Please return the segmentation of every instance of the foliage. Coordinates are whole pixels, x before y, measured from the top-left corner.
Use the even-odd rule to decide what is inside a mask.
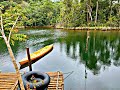
[[[28,26],[38,26],[51,25],[56,23],[56,19],[58,19],[56,17],[58,12],[56,10],[58,9],[56,5],[51,1],[49,0],[45,0],[37,1],[35,2],[31,0],[28,7],[25,9],[24,13],[28,19],[28,21],[24,21],[26,22],[24,24]]]
[[[109,26],[113,27],[118,26],[119,26],[119,23],[117,17],[113,16],[112,16],[110,17],[109,18],[109,19],[106,24]]]
[[[26,37],[26,35],[20,34],[16,34],[18,33],[18,29],[15,29],[14,27],[15,23],[17,23],[17,27],[21,26],[23,22],[21,21],[24,17],[25,20],[23,13],[21,13],[21,11],[23,8],[22,9],[21,4],[18,4],[14,2],[5,1],[0,3],[2,18],[3,16],[3,26],[5,34],[8,40],[11,32],[12,32],[11,39],[10,40],[11,44],[15,45],[14,44],[14,41],[19,40],[20,41],[24,41]]]
[[[4,2],[8,2],[9,1],[5,1],[1,2],[3,6],[0,7],[4,8],[2,12],[4,12],[5,9],[9,11],[10,9],[10,5],[13,7],[20,7],[19,10],[21,7],[18,5],[22,5],[22,7],[24,7],[20,13],[24,15],[24,18],[22,22],[24,26],[39,26],[54,25],[52,26],[59,24],[64,27],[74,27],[91,26],[112,26],[119,27],[120,25],[120,5],[119,0],[61,0],[54,2],[51,0],[12,0],[16,2],[9,4]],[[97,20],[95,24],[95,22],[96,14],[97,12]],[[97,3],[98,1],[98,10],[96,11]],[[17,16],[17,12],[15,15]],[[26,17],[28,18],[25,18]]]

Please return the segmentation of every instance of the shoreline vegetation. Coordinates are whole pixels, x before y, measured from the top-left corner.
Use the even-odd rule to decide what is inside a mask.
[[[108,31],[114,30],[115,31],[120,31],[120,27],[97,27],[99,26],[93,27],[64,27],[50,26],[20,26],[22,27],[17,27],[15,28],[22,29],[27,28],[25,29],[34,28],[46,28],[51,29],[49,28],[58,29],[73,30],[95,30]]]
[[[11,23],[17,19],[18,19],[18,23],[17,21],[16,26],[21,28],[24,27],[28,28],[29,27],[33,27],[38,28],[36,27],[49,28],[65,29],[74,30],[106,30],[119,30],[120,28],[120,1],[118,0],[91,0],[59,0],[55,1],[51,0],[12,0],[8,1],[0,1],[0,6],[1,14],[3,15],[4,25],[7,29],[6,30],[5,28],[6,32],[11,30],[10,29],[9,27],[13,25],[15,23]]]
[[[103,31],[112,30],[116,30],[116,31],[120,30],[120,27],[74,27],[68,28],[64,28],[60,27],[62,28],[56,28],[58,29],[62,29],[75,30],[99,30]]]

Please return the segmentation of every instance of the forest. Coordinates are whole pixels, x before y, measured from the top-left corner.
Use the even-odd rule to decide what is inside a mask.
[[[120,80],[119,75],[120,77],[119,69],[120,71],[120,33],[118,30],[120,30],[120,0],[0,0],[0,58],[0,72],[6,70],[6,72],[10,72],[14,69],[10,67],[13,65],[15,69],[18,76],[19,81],[21,90],[24,90],[24,87],[21,76],[21,73],[19,69],[18,63],[25,55],[25,47],[29,47],[32,52],[34,52],[47,45],[54,44],[54,50],[49,57],[43,58],[43,62],[41,64],[41,60],[36,63],[32,64],[34,69],[40,71],[44,70],[45,71],[63,71],[61,72],[67,71],[67,72],[71,71],[75,71],[72,76],[73,77],[64,82],[67,88],[66,90],[78,90],[75,88],[82,86],[81,88],[86,88],[93,90],[104,89],[107,90],[113,89],[120,88],[119,82]],[[105,30],[92,31],[89,28],[96,28],[92,30],[97,30],[96,27],[101,28],[109,28],[109,31],[101,32]],[[89,29],[85,29],[84,31],[78,30],[74,30],[80,27],[88,27]],[[55,29],[44,29],[39,27],[55,27]],[[117,28],[113,32],[111,28]],[[65,30],[57,29],[60,27]],[[8,58],[8,51],[10,56]],[[29,28],[23,28],[27,26]],[[26,41],[24,42],[18,42],[20,41]],[[86,83],[87,80],[90,83]],[[85,87],[83,84],[85,81]],[[10,60],[11,57],[12,63]],[[73,30],[69,29],[73,28]],[[39,28],[33,28],[37,27]],[[7,51],[6,49],[7,46]],[[95,88],[96,85],[96,89]]]
[[[119,27],[120,25],[120,4],[119,0],[59,0],[55,1],[51,0],[5,0],[1,0],[0,3],[0,8],[4,18],[8,17],[4,23],[6,23],[5,27],[6,26],[9,24],[9,25],[13,22],[9,22],[13,20],[15,21],[17,17],[19,22],[19,24],[23,26],[45,26],[50,25],[50,26],[69,27],[83,27],[87,26],[92,27],[98,26],[96,27],[108,27],[106,26],[113,27]],[[9,21],[8,19],[9,17]]]

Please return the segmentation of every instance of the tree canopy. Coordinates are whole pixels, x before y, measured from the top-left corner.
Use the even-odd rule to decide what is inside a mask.
[[[16,33],[18,32],[18,29],[14,26],[16,25],[17,26],[21,26],[24,22],[25,18],[25,14],[24,16],[22,12],[23,7],[22,9],[22,4],[19,4],[15,2],[3,1],[5,2],[1,2],[0,5],[0,10],[1,8],[0,14],[2,17],[3,21],[2,21],[5,34],[7,38],[8,42],[12,42],[10,43],[14,45],[14,41],[19,40],[20,41],[24,41],[26,37],[26,35]],[[1,29],[2,31],[2,26]]]
[[[120,4],[119,0],[55,0],[57,1],[49,0],[13,0],[14,4],[15,2],[14,6],[18,6],[18,4],[21,4],[24,9],[20,12],[28,19],[23,20],[24,27],[25,26],[38,26],[55,25],[59,25],[65,27],[74,27],[91,26],[102,26],[119,27],[120,25]],[[3,13],[5,9],[6,11],[8,8],[6,5],[7,2],[10,2],[8,1],[3,1],[1,2],[0,2],[4,7],[3,11],[2,11]]]

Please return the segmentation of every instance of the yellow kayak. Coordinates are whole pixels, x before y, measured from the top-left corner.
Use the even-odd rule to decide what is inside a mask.
[[[53,48],[53,44],[51,45],[49,45],[42,48],[35,52],[31,54],[30,55],[31,61],[37,60],[41,58],[51,51]],[[29,62],[27,61],[29,61],[27,57],[25,58],[23,58],[23,59],[19,61],[20,65],[24,65],[25,64]]]

